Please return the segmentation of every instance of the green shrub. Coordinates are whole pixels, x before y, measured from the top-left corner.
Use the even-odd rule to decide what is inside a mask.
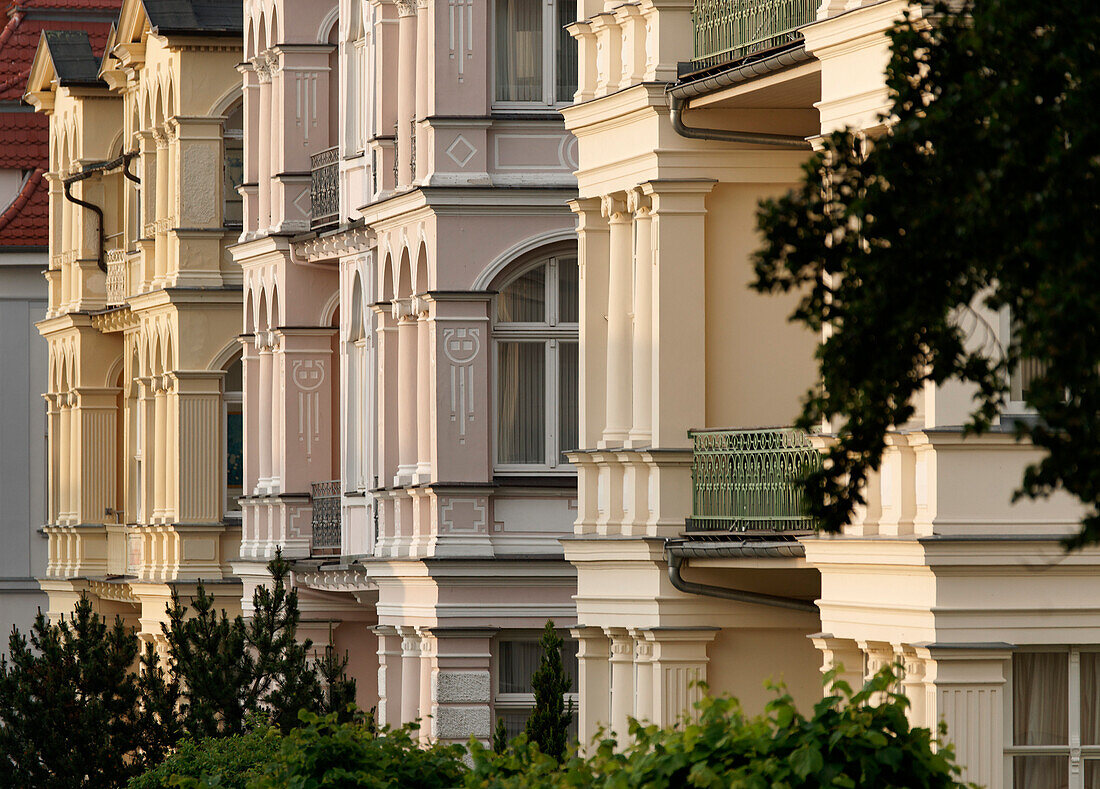
[[[896,677],[886,668],[856,694],[842,681],[833,685],[833,692],[815,705],[811,718],[798,713],[790,696],[780,686],[762,716],[747,717],[736,700],[724,696],[705,699],[698,704],[698,720],[668,729],[631,723],[631,744],[619,751],[613,738],[602,738],[587,759],[574,754],[559,768],[555,760],[520,736],[504,754],[496,754],[477,743],[471,743],[473,768],[464,781],[467,789],[562,789],[569,787],[620,789],[648,787],[729,787],[733,789],[768,789],[772,787],[904,787],[908,789],[961,787],[951,747],[934,748],[935,739],[928,729],[910,728],[905,712],[909,701],[894,691]]]
[[[264,726],[243,734],[198,740],[184,739],[173,753],[158,766],[131,780],[127,789],[165,789],[180,784],[183,778],[191,778],[226,789],[246,789],[249,780],[257,776],[262,769],[273,760],[280,746],[280,738],[276,730]]]

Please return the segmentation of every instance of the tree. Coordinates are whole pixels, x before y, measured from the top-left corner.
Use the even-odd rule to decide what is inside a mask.
[[[1100,343],[1095,339],[1100,296],[1097,234],[1100,224],[1100,48],[1100,16],[1091,0],[1027,3],[1010,0],[984,0],[952,10],[940,4],[932,21],[908,16],[890,33],[892,53],[885,78],[890,92],[889,131],[868,144],[849,129],[827,136],[822,151],[809,160],[802,183],[790,195],[763,203],[758,218],[765,241],[755,260],[755,288],[763,292],[799,291],[804,294],[791,318],[819,332],[827,324],[832,332],[818,348],[821,386],[808,394],[798,425],[807,429],[831,419],[841,430],[821,469],[806,475],[809,510],[827,532],[840,530],[861,502],[869,470],[878,469],[887,431],[914,416],[914,398],[928,382],[961,381],[976,392],[967,430],[989,431],[1009,392],[1010,375],[1025,358],[1037,362],[1038,372],[1025,396],[1039,418],[1015,422],[1016,434],[1044,451],[1042,459],[1028,468],[1016,496],[1043,497],[1060,488],[1079,498],[1088,508],[1073,546],[1100,540]],[[982,324],[982,309],[1011,314],[1012,338],[1003,349],[983,340],[993,336]]]
[[[58,789],[124,786],[127,779],[162,757],[172,730],[160,716],[159,705],[172,696],[159,673],[140,676],[133,671],[139,655],[139,639],[117,616],[111,627],[94,612],[91,601],[82,596],[70,617],[52,625],[40,611],[27,638],[14,628],[9,641],[10,661],[0,658],[0,785]]]
[[[272,587],[258,586],[253,595],[253,614],[248,623],[239,615],[230,620],[224,609],[216,612],[213,599],[200,581],[189,607],[183,604],[175,591],[168,609],[169,622],[162,627],[168,642],[169,666],[182,687],[179,706],[183,730],[194,739],[241,734],[250,715],[265,714],[285,732],[297,725],[299,709],[348,716],[348,705],[355,701],[355,683],[345,673],[348,658],[339,659],[330,645],[319,662],[310,661],[312,642],[307,639],[299,643],[296,637],[300,616],[296,589],[286,589],[291,565],[279,553],[267,566],[272,578]]]
[[[537,745],[542,752],[560,762],[565,757],[568,738],[568,731],[573,715],[572,701],[566,704],[565,695],[571,691],[571,682],[564,669],[562,657],[563,641],[557,634],[552,620],[548,620],[540,640],[541,654],[539,666],[532,675],[531,682],[535,697],[535,707],[526,724],[525,732],[529,741]]]
[[[507,751],[508,745],[507,729],[503,717],[497,719],[496,725],[494,729],[492,741],[492,749],[495,754],[503,754]]]

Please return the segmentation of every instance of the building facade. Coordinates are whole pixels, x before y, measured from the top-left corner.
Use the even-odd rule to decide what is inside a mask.
[[[1065,555],[1058,540],[1077,530],[1083,509],[1067,497],[1011,504],[1011,494],[1036,451],[1014,440],[1011,422],[1028,416],[1022,400],[1028,371],[1021,370],[997,430],[979,438],[962,436],[972,393],[954,384],[926,389],[911,423],[895,429],[861,515],[838,537],[815,535],[802,515],[789,475],[829,442],[830,425],[813,437],[790,430],[800,396],[814,384],[814,337],[785,322],[793,301],[750,294],[756,202],[787,189],[821,136],[847,126],[871,138],[885,132],[887,30],[907,10],[920,16],[922,7],[904,2],[662,0],[583,3],[571,32],[581,51],[577,100],[562,113],[579,142],[578,200],[581,285],[580,450],[569,455],[578,468],[578,518],[565,555],[577,569],[582,741],[603,722],[622,732],[628,715],[671,724],[691,706],[695,678],[761,709],[764,678],[782,679],[804,706],[821,694],[819,669],[837,668],[855,686],[886,664],[900,661],[913,724],[934,728],[944,720],[967,779],[988,787],[1091,786],[1099,774],[1094,717],[1097,703],[1096,548]],[[977,308],[962,319],[972,342],[994,349],[1008,339],[1009,318]]]
[[[0,500],[6,502],[0,518],[5,551],[0,562],[0,630],[7,635],[15,625],[25,632],[47,600],[35,579],[45,571],[47,544],[39,530],[46,520],[46,436],[45,405],[41,396],[46,387],[47,347],[33,325],[45,316],[48,290],[42,274],[48,267],[48,200],[45,174],[49,162],[47,120],[21,99],[26,80],[42,31],[61,27],[86,30],[96,50],[101,51],[119,3],[109,0],[87,3],[58,0],[41,0],[27,3],[9,2],[0,36],[0,366],[5,372],[0,399],[4,406],[0,421],[0,444],[6,448],[0,480]],[[6,637],[0,645],[0,654],[7,652]]]
[[[235,65],[240,61],[242,28],[232,4],[162,4],[125,1],[100,57],[84,32],[53,30],[44,32],[30,74],[26,99],[50,119],[48,301],[46,316],[36,325],[49,346],[47,396],[48,562],[40,582],[53,617],[70,610],[79,594],[89,594],[102,614],[120,614],[145,638],[159,641],[172,588],[186,596],[201,577],[224,608],[238,610],[241,591],[228,562],[238,554],[240,516],[235,512],[240,480],[241,364],[238,340],[242,277],[227,248],[240,232],[240,200],[232,188],[240,173],[241,93]]]
[[[575,195],[575,142],[557,112],[574,93],[575,60],[559,26],[576,12],[568,0],[547,4],[518,0],[493,4],[409,2],[246,3],[244,231],[232,252],[244,271],[245,468],[244,531],[238,573],[247,586],[263,581],[263,562],[280,546],[293,557],[305,616],[333,633],[338,647],[350,650],[354,670],[376,686],[379,718],[388,725],[421,719],[423,738],[459,741],[489,737],[496,715],[517,733],[534,701],[529,682],[539,632],[548,618],[565,630],[574,623],[574,575],[557,539],[570,531],[576,507],[575,471],[562,452],[575,446],[579,303],[574,220],[565,202]]]

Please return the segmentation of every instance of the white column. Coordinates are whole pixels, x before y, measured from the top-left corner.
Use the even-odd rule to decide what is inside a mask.
[[[156,198],[155,241],[154,276],[152,284],[154,288],[162,287],[167,274],[168,262],[167,236],[169,191],[169,170],[168,163],[169,151],[167,135],[161,131],[153,131],[156,144]]]
[[[412,179],[411,167],[412,157],[412,125],[416,114],[417,36],[416,0],[396,0],[399,16],[399,31],[396,139],[398,148],[397,167],[397,187],[408,186]]]
[[[610,720],[610,687],[609,640],[602,628],[581,625],[570,631],[578,641],[579,696],[578,735],[582,745],[589,744],[601,726],[606,726]]]
[[[628,718],[633,714],[635,698],[634,675],[634,640],[627,630],[616,628],[611,628],[606,631],[610,641],[611,717],[611,728],[620,743],[626,743],[629,730]]]
[[[635,699],[633,716],[641,722],[650,722],[653,718],[653,667],[652,658],[653,652],[652,645],[643,631],[630,631],[634,642],[634,655],[636,679],[635,684]]]
[[[417,39],[416,61],[415,114],[417,122],[431,115],[431,85],[433,81],[434,53],[432,45],[432,9],[431,0],[417,0],[417,21],[416,25]],[[416,122],[410,136],[414,146],[415,177],[418,182],[430,173],[430,162],[427,142],[428,128]]]
[[[627,440],[631,422],[631,316],[632,234],[631,218],[626,210],[625,200],[610,195],[603,199],[603,214],[608,219],[610,253],[608,287],[607,328],[607,392],[605,424],[601,446],[620,446]]]
[[[652,222],[648,198],[638,190],[632,190],[629,194],[629,207],[635,218],[635,232],[632,367],[632,409],[633,425],[629,434],[630,445],[637,447],[649,445],[651,438],[652,404],[652,284],[653,250]]]
[[[154,454],[148,459],[154,469],[153,520],[162,520],[166,515],[167,461],[168,457],[167,446],[168,412],[167,389],[164,374],[153,378],[155,423]]]
[[[256,332],[255,340],[259,358],[259,394],[258,398],[259,450],[259,469],[256,493],[263,494],[268,492],[271,482],[272,437],[271,433],[272,419],[272,408],[274,396],[272,389],[272,351],[269,332]]]
[[[271,163],[272,93],[271,76],[265,55],[259,55],[253,62],[259,85],[258,91],[259,103],[259,126],[257,158],[258,172],[257,203],[257,225],[256,232],[261,235],[265,234],[270,226],[271,212],[271,188],[272,174]]]
[[[418,445],[417,414],[417,356],[419,344],[417,321],[412,312],[409,298],[394,301],[394,316],[398,321],[398,382],[397,405],[399,438],[398,469],[394,484],[400,486],[412,484],[416,474]]]
[[[416,482],[420,483],[429,482],[432,476],[432,413],[433,389],[431,385],[431,346],[433,323],[429,320],[427,300],[414,299],[414,307],[417,313],[416,325],[418,346],[417,359],[417,454]]]
[[[396,727],[400,725],[400,697],[402,673],[402,658],[401,637],[396,628],[388,625],[377,625],[373,629],[378,638],[378,651],[379,665],[377,683],[379,698],[377,710],[377,725]]]
[[[413,628],[402,627],[397,629],[402,639],[401,645],[402,653],[401,688],[400,708],[402,724],[412,722],[422,716],[419,708],[421,676],[420,663],[421,638]]]
[[[76,456],[73,445],[72,414],[72,395],[66,391],[57,395],[59,407],[60,439],[58,443],[59,486],[59,505],[58,524],[70,523],[73,511],[73,485],[74,481],[72,463]]]

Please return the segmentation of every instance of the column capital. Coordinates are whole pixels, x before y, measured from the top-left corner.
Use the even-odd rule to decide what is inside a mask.
[[[612,222],[623,222],[628,220],[628,210],[626,196],[623,192],[618,194],[606,195],[601,198],[601,210],[602,216]]]
[[[652,212],[656,214],[663,213],[685,213],[696,214],[705,212],[705,199],[718,182],[714,179],[656,179],[641,184],[640,188],[643,193],[651,198]]]
[[[395,4],[398,10],[399,17],[410,17],[415,16],[416,12],[417,0],[395,0]]]
[[[648,217],[651,211],[652,205],[650,196],[646,193],[642,187],[637,187],[627,191],[627,210],[637,217]]]

